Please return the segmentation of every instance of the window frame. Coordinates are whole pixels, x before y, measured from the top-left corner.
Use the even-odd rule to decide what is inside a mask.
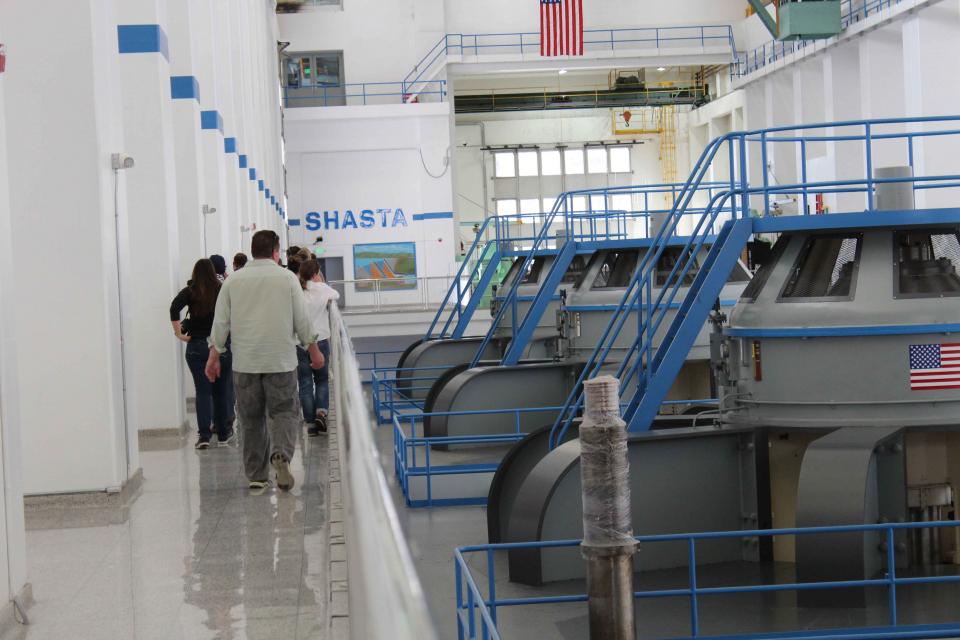
[[[745,303],[754,303],[759,298],[768,282],[773,272],[779,264],[787,248],[794,238],[794,234],[783,234],[777,240],[771,250],[769,261],[761,266],[752,276],[749,280],[739,300]],[[757,281],[756,291],[751,291],[750,288]]]
[[[518,162],[516,150],[501,150],[493,152],[493,174],[495,179],[515,179],[519,177]],[[512,175],[500,175],[499,176],[497,158],[501,156],[510,156],[512,161]]]
[[[611,175],[625,175],[633,173],[632,158],[632,145],[613,145],[608,147],[608,173]],[[615,171],[613,168],[613,150],[622,149],[626,151],[627,155],[627,169],[624,171]]]
[[[776,303],[810,303],[851,301],[855,299],[856,292],[859,276],[859,268],[862,255],[864,236],[862,232],[841,232],[809,234],[805,237],[799,251],[777,296]],[[801,261],[805,260],[808,253],[807,248],[811,246],[816,240],[830,238],[857,238],[857,248],[854,257],[854,267],[851,276],[851,285],[848,295],[842,296],[828,296],[786,297],[785,293],[790,285],[795,271],[801,267]]]
[[[893,289],[893,299],[898,300],[947,298],[960,296],[960,291],[929,293],[901,293],[900,288],[900,267],[898,237],[901,233],[906,233],[920,231],[934,235],[955,235],[960,243],[960,227],[931,227],[929,228],[919,228],[894,230],[891,237],[892,245]],[[960,270],[960,264],[953,266]]]

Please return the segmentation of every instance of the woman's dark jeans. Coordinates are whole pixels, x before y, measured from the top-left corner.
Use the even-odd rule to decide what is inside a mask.
[[[324,340],[317,343],[324,357],[325,363],[322,369],[316,370],[311,368],[310,357],[307,351],[298,347],[298,369],[299,393],[304,420],[312,424],[316,418],[317,411],[321,411],[326,414],[329,408],[329,340]]]
[[[228,436],[233,407],[232,355],[230,351],[220,355],[221,374],[215,383],[210,383],[205,374],[205,368],[209,353],[209,348],[205,339],[199,339],[188,342],[186,349],[186,361],[192,375],[196,392],[196,409],[199,437],[208,441],[212,436],[211,424],[215,429],[220,438]]]

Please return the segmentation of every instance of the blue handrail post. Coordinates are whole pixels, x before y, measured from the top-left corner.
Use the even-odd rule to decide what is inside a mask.
[[[366,83],[362,83],[362,97],[363,103],[366,107],[367,102],[366,89]]]
[[[610,33],[610,37],[611,51],[615,50],[614,39],[614,32],[611,28]]]
[[[323,93],[323,98],[324,106],[329,106],[328,104],[327,93],[327,89],[326,85],[322,85]],[[346,90],[345,93],[346,95]]]
[[[494,551],[488,548],[487,553],[488,584],[489,602],[488,609],[493,623],[497,624],[496,586],[496,582],[494,560]]]
[[[458,640],[465,640],[463,622],[460,613],[463,608],[463,592],[462,581],[463,581],[461,565],[455,552],[455,586],[457,614],[457,618]]]
[[[696,543],[694,538],[688,538],[688,553],[690,598],[691,614],[691,636],[696,638],[699,634],[698,598],[697,587]]]
[[[761,132],[761,150],[763,177],[764,211],[765,217],[770,215],[769,175],[767,140],[767,131]]]
[[[705,47],[705,32],[704,34],[705,29],[704,26],[700,26],[700,33],[701,47]]]
[[[807,140],[801,140],[801,180],[803,184],[803,215],[809,215],[807,175]]]
[[[886,543],[887,547],[886,551],[887,561],[888,596],[890,623],[891,626],[898,626],[897,601],[896,555],[896,545],[893,527],[887,529]]]
[[[740,214],[744,219],[750,216],[748,187],[749,181],[749,169],[747,164],[748,160],[747,147],[747,138],[745,134],[739,134],[738,138],[740,146],[740,158],[741,188],[742,192],[741,197],[741,209]],[[738,219],[735,215],[733,219]]]
[[[874,188],[873,169],[872,146],[872,131],[870,123],[868,121],[865,125],[866,169],[867,193],[867,205],[866,210],[870,211],[874,210]]]

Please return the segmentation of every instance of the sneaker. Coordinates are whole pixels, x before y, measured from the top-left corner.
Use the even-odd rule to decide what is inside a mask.
[[[288,461],[285,456],[279,453],[275,453],[271,458],[271,464],[276,472],[276,480],[278,488],[284,491],[290,491],[294,485],[294,478],[290,470]]]
[[[315,420],[316,427],[320,433],[326,433],[328,429],[327,426],[327,414],[318,414]]]
[[[218,436],[218,442],[219,446],[228,446],[233,440],[235,436],[235,431],[231,428],[228,432],[226,436]]]
[[[210,438],[204,438],[200,437],[197,441],[195,445],[195,450],[205,450],[210,448]]]
[[[270,485],[269,480],[251,480],[248,486],[252,495],[259,495],[263,493]]]

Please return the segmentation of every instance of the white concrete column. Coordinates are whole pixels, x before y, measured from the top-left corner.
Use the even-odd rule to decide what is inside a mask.
[[[913,14],[904,21],[902,34],[905,110],[906,116],[956,115],[960,102],[960,87],[951,74],[945,72],[960,55],[960,6],[954,1],[930,4],[923,10]],[[955,172],[957,139],[954,135],[950,137],[918,138],[914,144],[914,173],[918,176],[934,176]],[[917,192],[917,204],[919,208],[956,206],[955,190],[924,190]],[[957,124],[934,123],[925,128],[934,129],[957,128]],[[923,130],[923,126],[913,128]]]
[[[228,205],[224,158],[223,118],[218,106],[219,102],[216,76],[219,71],[215,65],[216,31],[213,26],[214,16],[211,0],[192,0],[193,14],[196,31],[197,54],[195,58],[196,71],[201,87],[201,142],[204,189],[208,211],[214,211],[204,216],[205,254],[222,254],[229,248],[225,213]]]
[[[49,0],[40,11],[33,0],[5,0],[2,4],[4,35],[8,49],[20,63],[8,65],[5,81],[8,157],[17,159],[8,168],[11,222],[14,299],[3,303],[15,307],[17,343],[16,355],[25,492],[29,494],[119,490],[139,469],[136,429],[125,415],[136,415],[137,400],[134,385],[123,386],[124,361],[118,275],[123,256],[118,252],[116,219],[126,216],[126,174],[111,171],[110,153],[124,151],[117,26],[113,3],[90,0]],[[37,260],[38,241],[50,256],[69,256],[69,260]],[[137,257],[148,265],[151,255]],[[69,60],[69,73],[64,73],[64,60]]]
[[[859,47],[861,80],[862,116],[867,119],[900,118],[905,113],[902,29],[888,27],[869,32],[860,40]],[[907,144],[902,140],[879,140],[872,143],[873,167],[900,166],[908,164]],[[880,134],[904,132],[903,125],[884,125],[878,130]]]
[[[786,68],[770,76],[765,84],[766,94],[766,119],[770,127],[791,126],[798,123],[793,69]],[[767,161],[768,185],[773,186],[779,184],[793,184],[798,180],[796,144],[788,142],[773,142],[767,141]],[[774,194],[770,198],[771,205],[775,202],[782,202],[793,197]],[[771,137],[788,137],[796,134],[793,130],[771,135]],[[758,185],[762,184],[763,174],[758,177]]]
[[[126,349],[132,349],[140,366],[126,372],[128,386],[132,384],[139,400],[137,413],[129,416],[140,431],[181,429],[185,422],[185,409],[181,391],[183,386],[180,343],[173,338],[167,310],[181,283],[174,157],[174,138],[165,3],[158,0],[121,0],[118,4],[119,65],[123,96],[123,121],[127,153],[134,158],[137,166],[127,171],[127,204],[121,239],[135,268],[130,272],[129,297],[124,303],[131,305],[131,323],[124,327]]]
[[[231,15],[233,11],[231,5],[238,4],[230,0],[214,0],[212,4],[213,13],[212,28],[215,38],[216,45],[213,49],[213,56],[216,72],[215,77],[217,102],[216,107],[223,118],[224,128],[224,142],[220,151],[224,174],[225,196],[225,205],[222,210],[224,231],[224,245],[219,253],[227,257],[233,255],[240,246],[240,206],[239,199],[240,181],[227,140],[236,139],[238,117],[233,98],[233,85],[236,55],[233,46],[234,35],[231,31]]]
[[[823,70],[826,120],[832,122],[862,119],[860,111],[860,77],[859,54],[856,43],[847,43],[833,48],[823,61]],[[865,164],[864,143],[860,141],[835,141],[827,143],[826,150],[829,161],[818,179],[829,180],[862,180],[865,176]],[[825,203],[832,213],[862,211],[866,209],[866,195],[859,193],[845,194],[830,194],[825,197]],[[825,133],[838,135],[863,135],[863,127],[848,127],[844,128],[833,128]]]
[[[17,376],[18,371],[14,305],[16,297],[12,251],[13,247],[7,166],[6,122],[4,117],[5,73],[0,75],[0,483],[0,597],[0,602],[7,603],[24,589],[27,579],[20,424],[20,391]],[[5,10],[0,6],[0,42],[4,42]],[[13,63],[20,64],[18,57]]]
[[[189,275],[196,260],[209,255],[204,245],[202,207],[206,201],[202,159],[200,117],[200,97],[203,90],[196,74],[194,58],[197,49],[193,15],[191,10],[192,0],[170,0],[168,7],[168,36],[170,44],[170,63],[174,145],[177,191],[177,206],[180,255],[180,279],[183,283]]]

